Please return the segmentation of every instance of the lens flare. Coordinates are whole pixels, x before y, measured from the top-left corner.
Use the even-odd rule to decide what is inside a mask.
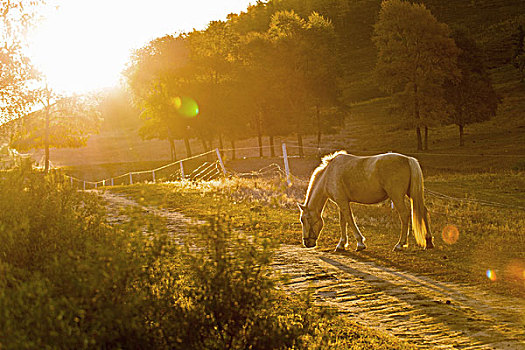
[[[489,269],[486,271],[486,275],[488,279],[494,282],[497,279],[495,271],[491,269]]]
[[[448,225],[443,228],[442,233],[442,238],[444,242],[450,245],[451,245],[457,242],[459,238],[459,232],[458,228],[454,225]]]
[[[505,271],[505,276],[514,282],[523,283],[523,286],[525,286],[525,261],[523,261],[518,259],[514,259],[516,260],[513,260],[506,266]]]
[[[199,111],[199,107],[196,101],[190,97],[184,96],[178,96],[174,98],[173,97],[172,102],[179,114],[185,117],[192,118],[198,115]]]
[[[182,105],[182,101],[180,97],[176,97],[173,99],[173,103],[176,109],[180,109]]]

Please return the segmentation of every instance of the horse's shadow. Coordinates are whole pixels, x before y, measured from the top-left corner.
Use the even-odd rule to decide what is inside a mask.
[[[486,335],[478,338],[475,332],[468,332],[473,310],[481,313],[480,318],[486,320],[488,316],[494,319],[486,324],[486,330],[493,339],[504,339],[506,335],[497,329],[492,328],[491,324],[496,324],[509,315],[501,315],[490,305],[482,301],[467,296],[457,287],[437,281],[425,276],[420,276],[387,266],[392,266],[392,262],[380,256],[376,253],[368,251],[323,251],[318,259],[354,277],[366,282],[375,292],[386,294],[412,306],[416,310],[444,325],[449,329],[463,332],[467,331],[468,336],[481,341],[486,341]],[[344,258],[351,258],[360,263],[366,263],[368,268],[376,270],[375,274],[353,266],[352,261],[345,261]],[[401,252],[404,254],[417,255],[423,251],[416,250]],[[491,312],[488,315],[485,311]]]

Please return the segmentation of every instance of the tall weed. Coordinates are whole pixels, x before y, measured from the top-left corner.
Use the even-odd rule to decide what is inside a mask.
[[[244,235],[232,229],[228,218],[216,218],[182,238],[173,236],[156,217],[131,210],[127,214],[131,219],[116,228],[106,224],[103,206],[94,194],[74,191],[58,174],[45,176],[27,167],[5,174],[0,181],[0,348],[11,349],[55,348],[60,349],[116,348],[133,349],[255,349],[308,348],[313,344],[349,344],[337,338],[341,332],[325,326],[334,316],[314,308],[307,298],[292,299],[276,288],[277,282],[270,270],[273,246],[268,238]]]

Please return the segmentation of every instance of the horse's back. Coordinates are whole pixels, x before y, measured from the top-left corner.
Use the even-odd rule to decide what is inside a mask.
[[[343,187],[349,200],[361,203],[375,203],[380,202],[391,196],[393,192],[406,192],[410,183],[410,167],[407,156],[395,153],[388,153],[369,157],[357,156],[346,154],[339,155],[332,160],[326,170],[331,172],[329,181],[332,185],[332,192],[337,191],[336,187]]]
[[[376,160],[376,171],[381,180],[380,179],[382,186],[389,192],[394,191],[400,191],[406,193],[410,184],[411,172],[410,168],[409,157],[395,153],[387,153],[375,156]]]

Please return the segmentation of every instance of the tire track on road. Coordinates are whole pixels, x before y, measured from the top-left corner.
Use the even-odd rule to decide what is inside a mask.
[[[422,347],[434,348],[489,349],[525,349],[525,303],[523,299],[495,295],[476,287],[436,281],[426,276],[421,276],[387,267],[339,253],[324,252],[304,248],[300,246],[285,245],[281,247],[276,255],[275,264],[280,271],[291,277],[286,287],[291,290],[311,290],[317,302],[335,309],[362,324],[375,328],[379,328]]]

